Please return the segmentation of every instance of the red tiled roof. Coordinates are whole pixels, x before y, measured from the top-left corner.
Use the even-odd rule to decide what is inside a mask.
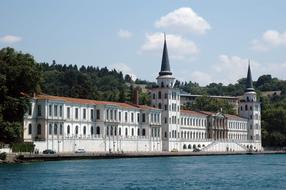
[[[208,115],[197,111],[187,110],[181,110],[181,113],[189,115],[203,116],[204,116]]]
[[[73,103],[79,104],[83,104],[100,105],[112,105],[125,108],[138,109],[137,107],[127,103],[115,102],[105,101],[101,101],[86,99],[74,98],[58,96],[53,96],[44,94],[40,94],[40,95],[35,96],[35,99],[44,100],[56,100]]]

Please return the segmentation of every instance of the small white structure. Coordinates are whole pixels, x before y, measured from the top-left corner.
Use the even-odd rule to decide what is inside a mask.
[[[34,143],[36,148],[41,152],[46,149],[51,149],[57,152],[73,152],[78,149],[83,149],[87,151],[117,152],[136,151],[200,151],[247,151],[251,150],[258,151],[262,150],[261,140],[260,104],[256,99],[256,94],[253,88],[250,66],[248,70],[247,81],[247,87],[244,95],[244,99],[239,103],[239,116],[201,111],[182,110],[180,105],[180,91],[174,87],[175,78],[172,75],[168,58],[167,44],[165,39],[164,45],[161,69],[157,78],[157,86],[151,90],[151,101],[152,107],[144,105],[91,100],[45,95],[44,94],[31,97],[31,107],[24,117],[24,141]]]

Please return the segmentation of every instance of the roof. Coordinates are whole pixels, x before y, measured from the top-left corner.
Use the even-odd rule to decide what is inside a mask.
[[[166,40],[165,33],[164,36],[164,43],[163,52],[161,65],[161,69],[159,73],[159,76],[170,75],[172,75],[172,73],[170,69],[170,67],[168,53]]]
[[[150,106],[144,105],[137,105],[133,104],[135,105],[131,104],[134,106],[143,110],[154,110],[159,111],[162,109],[155,108]]]
[[[37,95],[33,98],[40,100],[54,100],[61,101],[78,104],[82,104],[97,105],[111,105],[120,107],[124,108],[137,109],[139,108],[135,106],[127,103],[116,102],[104,101],[100,101],[88,99],[73,98],[67,97],[57,96],[53,96],[44,94],[40,94],[38,95]]]
[[[249,92],[254,91],[254,89],[252,79],[251,71],[250,64],[248,66],[248,70],[246,83],[246,87],[245,92]]]
[[[181,113],[188,114],[188,115],[201,116],[208,116],[215,115],[218,113],[214,112],[204,111],[199,111],[185,110],[181,110]],[[224,114],[223,114],[226,118],[234,120],[246,120],[246,118],[240,117],[236,115]]]
[[[181,110],[181,113],[188,115],[200,116],[203,117],[201,116],[206,116],[208,115],[201,112],[189,110]]]

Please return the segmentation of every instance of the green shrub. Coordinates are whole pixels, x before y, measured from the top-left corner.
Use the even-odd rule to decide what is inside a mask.
[[[34,146],[35,146],[34,144],[29,142],[24,142],[26,143],[18,143],[12,144],[12,151],[15,152],[33,152],[34,150]]]

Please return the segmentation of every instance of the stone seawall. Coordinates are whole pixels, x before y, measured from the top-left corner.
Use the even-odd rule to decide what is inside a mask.
[[[114,153],[99,152],[91,153],[74,153],[52,154],[32,154],[26,153],[18,155],[17,156],[16,162],[21,162],[44,161],[49,161],[68,160],[91,159],[106,159],[129,158],[136,158],[159,157],[167,157],[190,156],[217,156],[240,155],[253,155],[276,154],[286,154],[286,152],[284,151],[265,151],[261,152],[136,152]]]

